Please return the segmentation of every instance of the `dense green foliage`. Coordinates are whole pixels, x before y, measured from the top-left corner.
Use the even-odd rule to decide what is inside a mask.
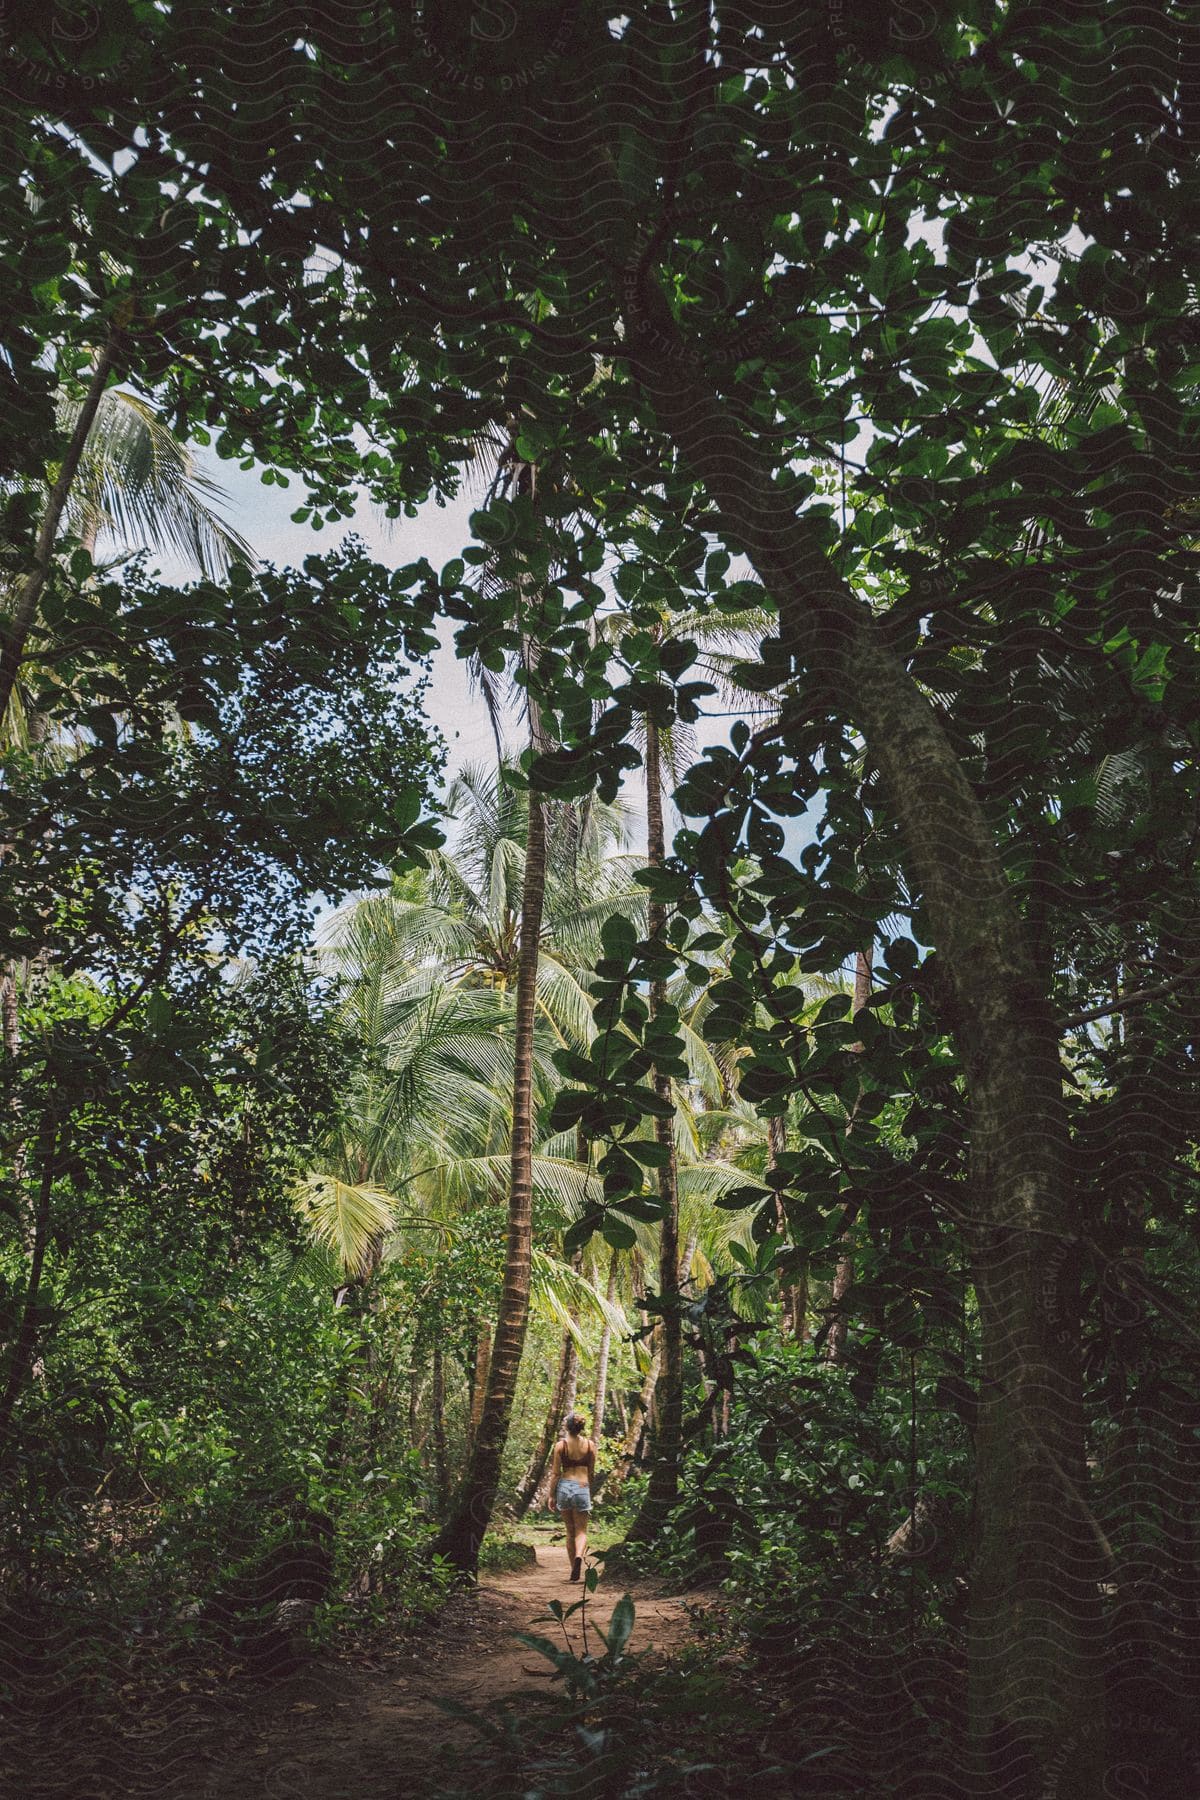
[[[470,1571],[492,1506],[537,1489],[561,1414],[609,1360],[605,1505],[627,1518],[646,1467],[662,1503],[638,1513],[636,1557],[676,1577],[723,1583],[728,1655],[774,1661],[799,1696],[775,1778],[838,1793],[954,1792],[1085,1800],[1130,1768],[1138,1791],[1182,1791],[1195,1762],[1200,1576],[1193,1516],[1200,1392],[1195,1351],[1198,847],[1196,21],[1172,2],[968,0],[897,8],[536,5],[477,12],[102,0],[90,8],[9,6],[0,129],[0,232],[12,271],[0,303],[0,1122],[0,1484],[5,1605],[113,1629],[121,1669],[137,1633],[267,1660],[361,1612],[411,1619],[446,1583],[429,1538]],[[208,513],[190,445],[297,489],[296,523],[340,526],[364,499],[407,519],[489,470],[461,556],[384,568],[352,540],[291,570],[263,567]],[[443,623],[493,703],[507,675],[526,704],[526,754],[436,794],[444,760],[420,706]],[[601,1675],[564,1665],[616,1792],[705,1791],[706,1769],[616,1739],[682,1700],[612,1655]],[[632,858],[608,809],[641,768],[653,818],[664,742],[682,830]],[[204,579],[166,583],[132,550],[189,550]],[[313,947],[313,909],[351,902]],[[13,1679],[44,1682],[40,1649]]]

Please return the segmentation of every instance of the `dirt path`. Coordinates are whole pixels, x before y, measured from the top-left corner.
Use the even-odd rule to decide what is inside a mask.
[[[581,1587],[569,1583],[565,1550],[539,1546],[536,1565],[514,1573],[484,1576],[475,1592],[453,1598],[429,1633],[370,1664],[326,1661],[307,1667],[273,1687],[256,1710],[213,1756],[205,1776],[194,1771],[188,1800],[219,1800],[263,1795],[264,1800],[416,1800],[435,1792],[456,1750],[479,1740],[472,1728],[448,1717],[434,1702],[440,1698],[478,1707],[504,1699],[516,1705],[549,1688],[550,1663],[513,1639],[513,1632],[530,1629],[551,1637],[557,1629],[547,1614],[548,1601],[557,1597],[567,1604],[580,1597]],[[628,1589],[637,1609],[632,1649],[673,1653],[689,1639],[692,1626],[682,1598],[658,1594],[645,1584],[600,1581],[590,1612],[604,1626],[616,1601]],[[576,1650],[583,1648],[578,1614],[566,1624]]]

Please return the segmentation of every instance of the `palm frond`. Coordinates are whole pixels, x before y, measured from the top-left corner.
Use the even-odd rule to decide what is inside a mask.
[[[575,974],[543,950],[539,956],[537,967],[537,983],[538,1003],[546,1019],[550,1023],[561,1046],[579,1049],[591,1043],[595,1033],[593,1002]]]
[[[107,531],[129,547],[169,550],[194,563],[205,576],[222,577],[234,563],[252,564],[257,560],[248,542],[221,517],[217,508],[226,497],[219,485],[199,469],[191,452],[144,399],[124,388],[111,388],[103,396],[87,442],[68,512],[76,531],[92,536]],[[65,400],[60,410],[67,414],[77,409]]]
[[[391,1228],[396,1219],[398,1203],[392,1195],[374,1187],[354,1185],[327,1174],[312,1173],[299,1182],[298,1208],[311,1236],[317,1244],[333,1254],[347,1273],[358,1274],[366,1265],[373,1245]]]
[[[684,1045],[684,1057],[688,1067],[689,1078],[700,1090],[706,1099],[716,1102],[722,1098],[726,1085],[725,1076],[711,1048],[702,1036],[688,1022],[680,1020],[679,1032]]]
[[[511,1166],[507,1151],[493,1153],[441,1157],[418,1169],[408,1178],[408,1182],[436,1188],[445,1199],[459,1202],[478,1199],[481,1194],[502,1191],[507,1187]],[[534,1193],[555,1202],[564,1223],[580,1216],[594,1195],[595,1176],[586,1166],[572,1160],[535,1153],[531,1161]]]
[[[614,1333],[623,1335],[629,1331],[629,1320],[622,1306],[612,1302],[588,1279],[568,1264],[535,1246],[531,1254],[531,1292],[551,1318],[582,1348],[586,1346],[574,1314],[591,1311],[611,1327]]]

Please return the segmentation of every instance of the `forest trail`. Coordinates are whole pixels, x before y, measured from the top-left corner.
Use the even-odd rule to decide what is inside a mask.
[[[557,1597],[566,1606],[581,1597],[582,1587],[569,1583],[565,1548],[558,1544],[536,1548],[536,1564],[515,1572],[482,1575],[477,1590],[452,1597],[429,1631],[365,1663],[323,1659],[274,1684],[213,1756],[206,1775],[191,1792],[209,1800],[254,1796],[269,1800],[416,1800],[435,1793],[453,1769],[456,1753],[483,1741],[469,1724],[451,1718],[436,1705],[439,1699],[482,1708],[505,1701],[515,1710],[550,1691],[551,1664],[512,1636],[523,1629],[562,1639],[546,1608]],[[685,1596],[662,1596],[649,1583],[602,1579],[587,1613],[604,1628],[620,1595],[630,1592],[637,1608],[631,1649],[672,1655],[693,1636]],[[565,1624],[576,1653],[584,1648],[578,1613]]]

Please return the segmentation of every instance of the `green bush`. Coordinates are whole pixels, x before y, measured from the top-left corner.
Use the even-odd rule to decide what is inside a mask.
[[[489,1533],[482,1542],[479,1553],[479,1568],[481,1572],[498,1573],[512,1572],[536,1566],[536,1550],[532,1545],[517,1539]]]

